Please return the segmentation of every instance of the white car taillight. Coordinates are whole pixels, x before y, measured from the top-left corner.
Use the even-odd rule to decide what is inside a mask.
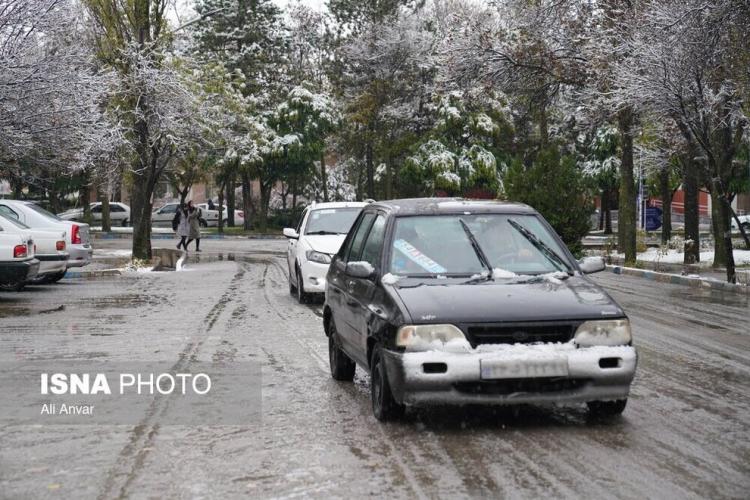
[[[72,244],[81,244],[82,242],[80,232],[80,226],[79,226],[75,224],[72,227],[71,236],[71,240]]]
[[[28,256],[28,249],[27,245],[15,245],[13,254],[14,258],[24,258]]]

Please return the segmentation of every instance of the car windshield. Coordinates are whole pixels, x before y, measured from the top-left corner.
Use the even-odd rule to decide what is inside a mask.
[[[316,234],[347,234],[357,216],[362,208],[328,208],[326,209],[320,209],[312,210],[308,218],[305,234],[315,235]]]
[[[439,275],[459,277],[470,277],[487,275],[491,267],[496,278],[512,277],[516,275],[534,275],[571,270],[563,250],[538,217],[531,215],[499,214],[476,214],[470,215],[457,214],[451,215],[397,217],[391,245],[390,272],[399,276],[433,277]]]
[[[51,213],[39,206],[33,203],[28,203],[25,205],[38,213],[50,218],[61,221],[62,219],[60,218],[56,215]]]
[[[22,229],[31,229],[30,227],[19,221],[2,213],[0,213],[0,217],[18,227]]]

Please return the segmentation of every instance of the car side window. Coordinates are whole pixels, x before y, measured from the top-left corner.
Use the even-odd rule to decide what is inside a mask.
[[[0,205],[0,212],[17,220],[21,220],[20,219],[17,213],[8,207],[4,205]]]
[[[110,207],[110,211],[113,212],[124,212],[125,210],[124,208],[119,205],[113,204],[111,204]]]
[[[360,258],[366,237],[375,218],[376,214],[372,213],[366,213],[363,217],[352,240],[351,246],[346,261],[348,262],[361,260]]]
[[[93,207],[92,206],[91,211],[93,213],[101,213],[102,211],[102,205],[98,205]]]
[[[160,211],[160,213],[175,213],[176,211],[177,205],[173,204],[169,205],[167,205],[163,207]]]
[[[380,260],[385,233],[386,221],[384,215],[378,215],[373,223],[366,241],[360,260],[365,261],[371,264],[376,268],[379,268]]]

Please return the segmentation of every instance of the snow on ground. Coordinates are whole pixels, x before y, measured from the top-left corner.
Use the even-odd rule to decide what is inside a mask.
[[[658,248],[648,248],[646,252],[640,253],[636,256],[638,261],[650,262],[673,263],[682,264],[684,260],[684,253],[674,249],[669,249],[666,253]],[[746,250],[734,249],[734,257],[736,265],[750,265],[750,250]],[[714,251],[704,251],[700,253],[700,262],[712,262],[714,258]],[[615,254],[619,257],[624,258],[624,254]]]

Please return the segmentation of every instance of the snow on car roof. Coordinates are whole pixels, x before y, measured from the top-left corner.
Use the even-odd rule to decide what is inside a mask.
[[[533,214],[537,213],[533,208],[521,203],[493,200],[469,200],[461,198],[413,198],[382,201],[374,203],[373,206],[380,207],[399,215],[437,214],[442,213],[446,214],[467,212],[478,213],[502,213]]]

